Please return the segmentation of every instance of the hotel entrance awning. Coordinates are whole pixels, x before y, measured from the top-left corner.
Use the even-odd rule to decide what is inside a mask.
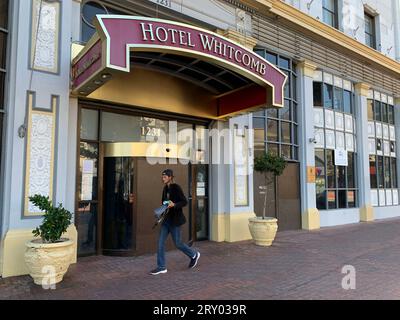
[[[286,81],[286,75],[273,65],[250,50],[230,40],[215,33],[188,25],[159,19],[129,16],[98,15],[96,23],[97,32],[74,60],[72,67],[72,93],[79,96],[87,96],[98,90],[108,82],[113,81],[114,75],[123,72],[135,72],[135,69],[144,69],[163,73],[183,80],[199,87],[210,95],[209,103],[210,118],[222,118],[240,112],[257,108],[261,106],[282,107],[284,102],[283,95],[284,86]]]

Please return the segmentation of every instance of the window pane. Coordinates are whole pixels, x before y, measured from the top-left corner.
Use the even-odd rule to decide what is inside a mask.
[[[7,45],[7,34],[1,31],[0,32],[0,68],[5,69],[6,69],[6,63]]]
[[[336,188],[335,169],[333,158],[334,152],[333,150],[326,150],[326,167],[327,173],[326,171],[327,177],[327,187],[330,188]]]
[[[0,1],[0,26],[1,28],[8,29],[8,5],[9,1],[7,0],[4,0]]]
[[[292,96],[291,98],[296,101],[297,101],[297,78],[293,73],[292,78],[292,83],[291,81],[292,87]]]
[[[265,118],[253,118],[254,136],[254,141],[257,142],[262,142],[262,144],[265,140]]]
[[[383,157],[381,156],[377,156],[377,169],[378,183],[378,187],[380,188],[384,188],[384,179],[383,162]]]
[[[343,90],[341,88],[335,87],[334,88],[334,109],[339,110],[343,110],[342,107],[342,99],[343,101],[342,92]]]
[[[280,154],[279,153],[279,148],[278,150],[279,145],[278,144],[274,144],[268,143],[267,148],[268,148],[268,152],[270,152],[276,155]]]
[[[290,100],[285,99],[284,102],[284,107],[280,109],[280,118],[286,120],[291,120],[290,117]]]
[[[347,198],[346,200],[347,195],[347,191],[345,190],[339,190],[338,195],[339,208],[346,208],[347,206]]]
[[[291,81],[290,76],[290,72],[283,70],[284,73],[288,76],[287,79],[287,80],[284,87],[284,97],[286,98],[290,98],[291,95],[290,92]]]
[[[376,148],[377,146],[377,151],[382,151],[382,140],[380,139],[375,140],[377,141]]]
[[[292,106],[292,117],[294,122],[297,122],[297,111],[298,113],[297,103],[294,103],[293,101]]]
[[[325,184],[325,165],[324,150],[322,149],[316,149],[315,151],[315,155],[316,177],[316,194],[317,208],[320,209],[326,209],[326,205]]]
[[[338,179],[338,188],[346,188],[346,182],[345,167],[343,166],[337,166],[336,168],[336,172]]]
[[[329,191],[327,192],[328,200],[328,209],[335,209],[337,208],[336,203],[336,191]]]
[[[97,110],[83,109],[81,109],[81,139],[92,140],[97,140],[98,138],[98,114],[99,114]]]
[[[267,122],[267,140],[270,141],[278,141],[278,121],[268,119]]]
[[[259,110],[261,111],[254,112],[253,115],[255,117],[264,117],[265,115],[265,110]]]
[[[78,255],[87,255],[96,253],[97,227],[97,204],[91,203],[79,203],[78,211],[75,217],[76,221],[77,230],[79,235],[78,240]]]
[[[374,101],[374,119],[377,121],[382,121],[381,109],[381,105],[379,101]]]
[[[367,101],[367,111],[368,119],[369,121],[373,121],[374,119],[374,111],[373,100],[369,99]]]
[[[98,167],[98,143],[90,143],[80,142],[80,170],[78,190],[78,200],[89,201],[93,200],[97,200],[97,189],[98,181],[97,177]]]
[[[291,156],[291,146],[289,145],[281,145],[281,156],[286,157],[284,158],[289,159],[293,158]]]
[[[347,177],[347,184],[348,182],[347,188],[355,188],[355,178],[354,171],[355,173],[354,166],[355,163],[354,158],[354,153],[350,152],[348,152],[348,158]]]
[[[385,184],[385,188],[390,188],[392,187],[391,180],[390,163],[390,158],[388,157],[384,157],[384,168]]]
[[[280,57],[279,60],[279,67],[281,68],[290,69],[290,61],[287,59]]]
[[[293,160],[299,160],[298,151],[299,148],[297,147],[293,147]]]
[[[394,188],[398,188],[397,170],[396,158],[392,158],[391,161],[392,165],[391,165],[392,183],[392,187]]]
[[[394,107],[390,105],[388,107],[388,120],[390,124],[394,124]]]
[[[324,106],[327,108],[333,108],[333,90],[332,85],[326,84],[324,84]]]
[[[267,52],[266,55],[266,60],[273,64],[273,65],[277,65],[277,55]]]
[[[347,194],[348,207],[350,208],[354,208],[356,205],[356,192],[354,191],[348,191]]]
[[[352,93],[350,91],[344,90],[343,93],[343,108],[344,112],[348,113],[352,113],[352,98],[351,100]]]
[[[274,118],[278,118],[278,116],[279,110],[278,110],[275,108],[270,108],[268,109],[267,110],[267,117]]]
[[[372,189],[376,189],[377,187],[377,173],[376,160],[376,156],[372,155],[369,156],[370,172],[370,185]]]
[[[326,191],[321,191],[321,192],[317,194],[316,201],[317,205],[317,209],[322,210],[323,210],[327,209],[326,200]]]
[[[5,80],[5,76],[6,74],[0,71],[0,109],[4,109],[4,102],[5,104],[4,98]]]
[[[294,124],[292,125],[293,129],[293,141],[292,143],[297,145],[298,143],[298,126]]]
[[[382,121],[386,123],[388,123],[388,115],[387,104],[383,103],[382,104]]]
[[[335,11],[335,5],[334,1],[336,0],[323,0],[323,8],[327,9],[331,11]]]
[[[2,142],[3,126],[3,118],[4,114],[2,113],[0,113],[0,169],[1,167],[1,161],[2,157],[1,153],[2,149]]]
[[[318,106],[322,107],[323,106],[322,101],[322,83],[320,82],[313,82],[313,102],[314,106]]]
[[[288,143],[292,142],[291,141],[291,130],[290,123],[281,121],[281,142]]]
[[[326,10],[323,10],[323,22],[333,27],[335,27],[334,20],[334,15],[330,12]]]

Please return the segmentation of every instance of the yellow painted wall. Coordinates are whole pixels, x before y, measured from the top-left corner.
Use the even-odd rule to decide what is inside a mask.
[[[243,212],[245,213],[221,214],[212,214],[211,239],[213,241],[221,242],[223,241],[230,242],[234,242],[239,241],[248,240],[252,239],[249,229],[248,225],[249,223],[248,219],[256,216],[253,212]]]

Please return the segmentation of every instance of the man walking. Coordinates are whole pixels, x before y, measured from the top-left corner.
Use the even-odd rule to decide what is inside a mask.
[[[173,181],[173,172],[171,169],[167,169],[162,172],[162,179],[164,186],[162,197],[162,204],[166,201],[169,203],[169,211],[161,226],[158,243],[157,260],[157,268],[151,271],[150,274],[155,275],[167,272],[165,257],[165,243],[169,233],[171,233],[172,238],[177,249],[181,250],[186,255],[190,258],[189,268],[193,268],[196,266],[201,253],[192,249],[182,242],[181,235],[181,226],[186,223],[186,219],[183,213],[182,208],[187,205],[187,200],[180,186]]]

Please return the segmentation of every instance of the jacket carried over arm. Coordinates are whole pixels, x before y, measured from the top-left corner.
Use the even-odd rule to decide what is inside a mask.
[[[176,226],[183,225],[186,221],[182,208],[187,205],[187,200],[180,186],[175,183],[173,183],[168,186],[166,185],[163,190],[162,198],[162,202],[170,200],[175,204],[174,207],[170,208],[167,216],[166,220]]]

